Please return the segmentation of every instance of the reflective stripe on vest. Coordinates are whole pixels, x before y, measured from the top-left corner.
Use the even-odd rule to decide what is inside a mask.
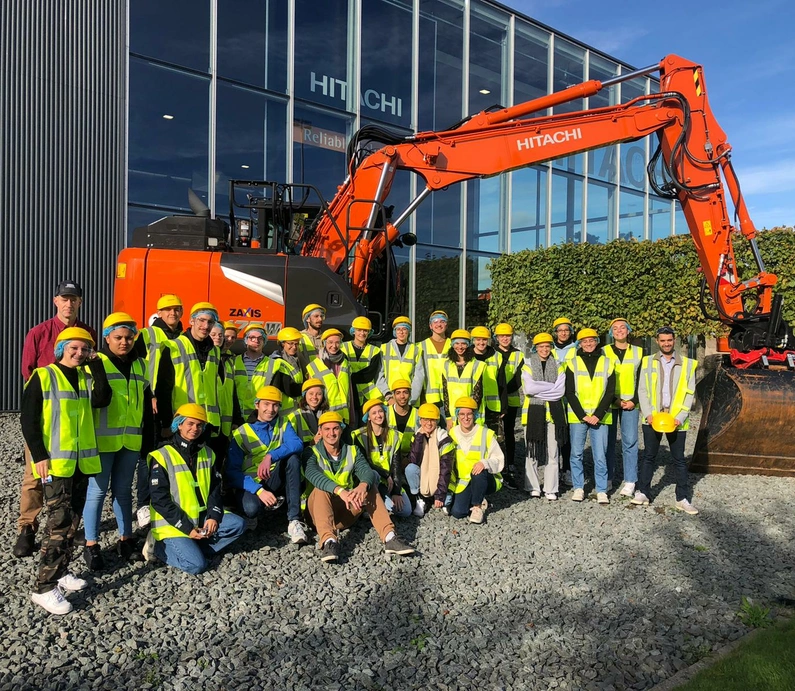
[[[501,362],[496,353],[483,362],[484,368],[482,377],[483,385],[483,398],[486,408],[494,412],[501,412],[501,407],[497,379],[498,372]]]
[[[314,413],[296,409],[291,412],[287,418],[298,436],[306,445],[310,445],[314,444],[314,438],[317,431],[317,417]]]
[[[612,360],[602,354],[598,359],[592,379],[582,358],[578,355],[566,362],[568,368],[574,373],[575,381],[575,394],[587,416],[593,414],[600,402],[606,389],[608,379],[613,370]],[[569,406],[568,415],[568,422],[581,424],[582,420],[578,419]],[[599,423],[610,424],[612,420],[612,414],[609,409]]]
[[[223,383],[220,385],[218,393],[218,402],[220,410],[221,424],[221,434],[227,437],[231,434],[233,418],[235,389],[235,382],[234,371],[231,358],[222,358],[221,362],[225,374]]]
[[[355,463],[355,448],[351,445],[346,445],[346,453],[337,472],[334,472],[328,459],[318,451],[316,445],[311,448],[320,469],[331,481],[345,489],[353,489],[353,474]]]
[[[176,411],[184,403],[195,403],[204,407],[208,417],[208,423],[219,428],[221,422],[220,409],[217,398],[217,390],[220,384],[219,377],[220,352],[217,346],[213,346],[208,355],[203,369],[193,344],[184,334],[176,339],[165,342],[171,351],[175,377],[175,382],[172,394],[172,409]]]
[[[496,443],[496,437],[492,431],[483,425],[476,425],[476,432],[473,438],[473,442],[468,452],[464,454],[458,445],[459,441],[457,432],[460,428],[456,426],[449,431],[450,438],[457,444],[455,467],[448,489],[456,494],[460,493],[467,487],[471,480],[472,468],[479,462],[487,458],[489,449],[492,443]],[[497,485],[497,491],[502,487],[502,475],[498,473],[493,475]],[[485,468],[483,472],[488,472]]]
[[[613,362],[614,370],[616,373],[616,390],[615,397],[624,400],[631,400],[635,394],[635,384],[637,372],[641,365],[643,354],[642,348],[638,346],[629,345],[625,352],[623,361],[620,361],[616,352],[617,349],[612,345],[607,345],[603,347],[603,353]],[[617,407],[614,402],[613,407]]]
[[[258,361],[250,378],[242,355],[238,355],[235,359],[234,366],[234,373],[235,389],[243,416],[247,417],[255,410],[255,394],[261,387],[269,385],[273,375],[269,365],[270,359],[264,356]]]
[[[265,444],[256,433],[251,424],[246,423],[237,428],[232,434],[232,439],[236,442],[243,453],[242,473],[258,481],[257,474],[258,466],[267,454],[281,446],[284,432],[288,420],[280,416],[273,428],[272,437],[269,444]],[[278,462],[273,462],[270,471],[275,472],[278,467]]]
[[[524,365],[524,358],[522,354],[519,350],[514,350],[507,354],[496,348],[496,353],[501,356],[503,360],[507,357],[507,363],[505,366],[505,377],[506,383],[512,380],[517,370],[521,370]],[[508,406],[518,408],[521,404],[521,400],[519,390],[508,394]],[[501,366],[501,361],[498,366]]]
[[[161,328],[154,326],[149,326],[141,331],[139,337],[142,338],[147,350],[147,376],[151,391],[155,391],[157,380],[157,374],[164,346],[169,339],[165,332]]]
[[[213,454],[206,446],[200,449],[197,459],[195,477],[179,452],[172,445],[167,445],[149,454],[149,464],[153,461],[158,463],[166,470],[169,480],[171,500],[193,521],[191,527],[197,527],[201,514],[205,510],[209,494],[213,461]],[[154,506],[150,506],[153,537],[158,540],[174,537],[187,537],[185,533],[173,526],[157,512]],[[200,505],[197,495],[197,487],[203,501]]]
[[[308,378],[318,378],[324,383],[326,390],[326,398],[329,404],[329,410],[339,412],[346,424],[350,421],[350,417],[348,395],[350,384],[349,372],[347,359],[343,357],[340,364],[339,374],[335,376],[322,360],[315,358],[307,365],[307,372]]]
[[[49,473],[56,477],[70,477],[74,475],[76,466],[85,474],[96,474],[102,471],[96,441],[91,404],[92,380],[84,370],[78,367],[78,391],[74,390],[56,363],[45,367],[35,369],[34,374],[38,375],[43,399],[41,419],[44,444],[49,454]],[[32,463],[34,477],[40,477]]]
[[[392,458],[394,454],[400,447],[400,433],[390,427],[387,432],[387,437],[379,452],[378,446],[371,437],[368,437],[366,426],[356,430],[352,434],[352,441],[360,444],[364,451],[364,454],[371,466],[375,469],[380,469],[388,473],[391,468]]]
[[[442,378],[445,363],[448,357],[448,353],[451,346],[451,340],[447,338],[441,353],[437,353],[431,338],[424,340],[420,346],[420,355],[423,361],[425,381],[424,380],[425,396],[426,402],[438,403],[442,401]]]
[[[688,389],[688,382],[694,376],[697,366],[697,361],[686,357],[682,357],[681,371],[676,388],[672,396],[669,412],[676,419],[681,412],[688,412],[688,418],[678,429],[685,431],[689,428],[689,410],[684,408],[684,403],[688,394],[695,394],[694,390]],[[641,376],[645,377],[646,386],[653,413],[661,411],[661,401],[658,397],[659,388],[662,384],[660,374],[660,365],[659,358],[652,356],[643,357]]]
[[[447,398],[451,409],[449,412],[452,416],[455,412],[455,403],[460,397],[471,396],[476,382],[481,379],[486,368],[483,362],[473,359],[466,363],[460,375],[458,373],[458,366],[448,359],[445,363],[444,368],[444,374],[447,384]],[[482,413],[485,401],[481,400],[479,409]]]
[[[348,359],[349,370],[351,374],[359,372],[367,368],[371,363],[374,357],[380,352],[379,349],[371,344],[366,344],[358,358],[352,341],[348,341],[341,344],[341,349]],[[377,388],[374,380],[357,383],[356,388],[359,399],[362,404],[367,400],[382,397],[380,392]]]
[[[396,430],[401,436],[401,440],[400,447],[401,451],[405,452],[409,451],[412,442],[416,433],[419,429],[419,418],[417,409],[413,407],[409,407],[410,412],[406,421],[405,431],[401,432],[397,428],[397,417],[393,405],[386,406],[387,412],[387,421],[390,428]]]
[[[281,372],[287,375],[295,384],[302,384],[304,380],[302,372],[286,360],[280,357],[278,358],[269,358],[269,375],[266,386],[271,384],[276,374]],[[282,391],[282,404],[280,410],[280,415],[286,416],[296,409],[298,401],[294,398],[290,397],[286,391]]]
[[[317,349],[309,334],[304,331],[301,331],[301,340],[299,343],[299,348],[307,355],[309,359],[317,357],[318,353]]]
[[[137,357],[131,364],[129,380],[117,369],[105,354],[101,353],[98,356],[102,362],[112,393],[110,404],[107,407],[93,410],[98,451],[103,452],[117,452],[123,447],[133,451],[140,451],[142,444],[142,430],[144,398],[144,391],[147,384],[145,379],[143,361]]]
[[[420,349],[413,343],[407,343],[402,356],[397,347],[396,340],[392,340],[381,346],[383,373],[390,391],[393,389],[393,383],[402,378],[412,383],[417,363],[420,355]]]

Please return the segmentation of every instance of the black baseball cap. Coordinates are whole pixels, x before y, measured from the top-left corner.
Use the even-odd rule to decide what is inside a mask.
[[[59,283],[56,289],[55,296],[62,296],[73,295],[82,298],[82,289],[79,284],[74,281],[65,280]]]

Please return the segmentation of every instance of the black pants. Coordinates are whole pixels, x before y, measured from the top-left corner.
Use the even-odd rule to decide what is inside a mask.
[[[655,463],[663,433],[657,432],[648,424],[642,424],[644,448],[640,456],[638,490],[651,499],[650,492],[650,485],[654,471]],[[687,464],[684,453],[686,432],[678,430],[666,434],[675,470],[676,500],[680,501],[687,498],[689,487]]]
[[[503,419],[504,435],[505,468],[514,468],[515,464],[515,448],[516,444],[515,437],[515,426],[519,407],[509,406],[506,407]],[[517,472],[516,475],[521,475],[521,472]]]

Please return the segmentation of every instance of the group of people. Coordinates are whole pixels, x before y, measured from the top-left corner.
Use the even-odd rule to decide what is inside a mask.
[[[380,346],[369,343],[373,326],[365,316],[352,320],[349,341],[338,328],[325,328],[325,308],[315,303],[304,308],[302,330],[287,326],[278,332],[275,351],[267,355],[265,325],[250,322],[241,332],[234,323],[220,321],[217,308],[207,301],[194,304],[186,316],[179,295],[161,295],[156,315],[144,329],[127,313],[115,312],[104,320],[101,337],[77,319],[83,291],[74,281],[64,281],[56,288],[56,317],[33,328],[25,339],[22,372],[26,382],[20,411],[26,458],[15,556],[33,554],[39,510],[47,504],[47,527],[32,600],[51,613],[64,614],[72,610],[63,593],[88,586],[67,570],[75,544],[82,543],[88,570],[104,569],[98,529],[105,497],[110,489],[118,531],[117,552],[123,560],[156,560],[196,575],[209,568],[218,552],[285,504],[289,540],[307,545],[314,530],[321,560],[338,561],[340,532],[366,513],[389,554],[408,555],[415,550],[398,536],[393,520],[437,510],[475,524],[484,523],[489,496],[506,484],[552,502],[570,473],[574,501],[584,501],[583,451],[589,435],[593,452],[597,502],[607,504],[615,470],[617,427],[621,427],[624,493],[636,504],[648,504],[654,463],[662,435],[666,433],[677,470],[677,507],[692,514],[683,443],[694,392],[695,362],[676,354],[674,330],[661,327],[656,338],[660,352],[650,357],[629,342],[630,325],[622,318],[611,323],[612,344],[599,349],[597,331],[585,328],[575,335],[569,319],[557,319],[551,332],[536,335],[528,358],[515,345],[510,324],[447,332],[448,316],[441,310],[430,314],[428,339],[411,343],[412,321],[401,315],[392,321],[393,338]],[[525,462],[515,462],[515,424],[520,411],[527,449]],[[133,531],[133,483],[137,468],[137,524],[149,530],[141,550]],[[638,470],[638,415],[643,420],[644,453]]]

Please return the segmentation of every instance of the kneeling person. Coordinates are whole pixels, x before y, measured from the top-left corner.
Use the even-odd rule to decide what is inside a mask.
[[[319,419],[320,442],[305,451],[305,477],[314,487],[308,499],[308,509],[319,536],[322,561],[337,561],[339,553],[337,537],[338,531],[350,527],[365,510],[384,544],[386,553],[404,555],[413,553],[414,549],[400,540],[396,535],[393,524],[378,491],[379,476],[370,467],[360,450],[355,446],[342,443],[342,416],[335,412],[325,412]]]
[[[412,498],[415,502],[413,514],[422,518],[429,506],[439,509],[443,508],[449,485],[453,466],[455,462],[455,446],[445,428],[439,426],[440,414],[439,408],[435,404],[427,403],[420,406],[418,413],[420,429],[414,436],[409,453],[409,460],[404,471]]]
[[[254,518],[266,511],[277,508],[278,499],[276,493],[286,490],[288,522],[288,534],[294,544],[307,544],[306,528],[300,523],[301,469],[300,453],[303,449],[303,443],[286,417],[279,415],[283,394],[274,386],[264,386],[257,391],[255,405],[256,421],[242,425],[233,432],[225,473],[228,484],[235,489],[239,507],[247,517]]]
[[[215,458],[212,449],[198,441],[207,422],[207,413],[201,405],[188,403],[179,407],[171,426],[173,437],[149,454],[152,528],[144,548],[144,555],[148,562],[155,556],[169,565],[192,574],[198,574],[207,570],[214,555],[238,538],[244,532],[245,522],[241,517],[223,511],[221,475],[214,468]]]

